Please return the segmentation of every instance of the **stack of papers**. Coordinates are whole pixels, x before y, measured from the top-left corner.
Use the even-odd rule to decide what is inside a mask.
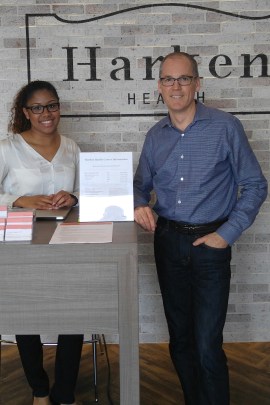
[[[32,239],[33,225],[34,211],[27,211],[23,210],[21,211],[9,211],[7,217],[6,224],[5,237],[5,241],[29,241]]]
[[[2,242],[4,241],[5,229],[6,225],[7,211],[7,206],[5,205],[0,205],[0,242]]]
[[[8,209],[6,205],[0,205],[0,217],[1,219],[4,218],[6,219],[7,217],[7,213]]]
[[[4,241],[5,229],[6,223],[6,219],[4,218],[0,218],[0,242],[3,242]]]

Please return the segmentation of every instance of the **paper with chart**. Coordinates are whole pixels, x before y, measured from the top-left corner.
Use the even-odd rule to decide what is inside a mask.
[[[133,188],[133,175],[132,152],[82,152],[80,155],[80,188],[79,211],[79,222],[96,221],[134,221]]]

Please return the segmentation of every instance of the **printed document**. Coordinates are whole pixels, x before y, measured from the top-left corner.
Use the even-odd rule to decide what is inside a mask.
[[[80,155],[80,188],[79,211],[79,222],[96,221],[134,221],[133,188],[133,177],[132,152],[82,152]]]
[[[56,244],[79,243],[107,243],[112,242],[113,226],[112,222],[107,223],[103,222],[101,223],[59,223],[49,243],[50,244]]]

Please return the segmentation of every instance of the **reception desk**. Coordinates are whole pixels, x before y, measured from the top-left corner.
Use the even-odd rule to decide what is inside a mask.
[[[112,243],[102,244],[82,244],[48,245],[56,226],[56,221],[39,221],[34,223],[33,239],[31,243],[0,243],[0,334],[71,334],[76,333],[119,334],[120,390],[120,405],[139,405],[139,349],[137,248],[137,233],[136,224],[132,222],[114,223]],[[66,220],[71,222],[77,219],[78,211],[74,209]]]

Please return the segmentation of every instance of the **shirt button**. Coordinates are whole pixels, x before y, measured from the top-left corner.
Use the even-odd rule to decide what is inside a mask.
[[[181,137],[184,137],[185,134],[183,133],[182,132]]]
[[[178,204],[181,204],[181,200],[178,200]]]
[[[184,155],[181,155],[181,159],[185,158],[184,157]]]
[[[181,177],[180,180],[183,181],[184,179],[185,178]]]

